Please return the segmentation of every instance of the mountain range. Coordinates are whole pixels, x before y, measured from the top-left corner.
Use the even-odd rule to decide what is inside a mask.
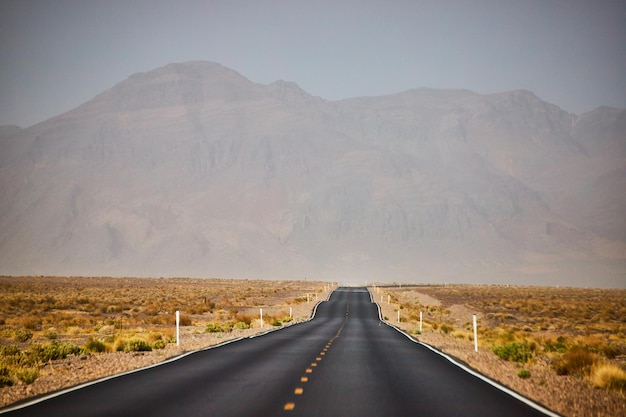
[[[329,101],[310,95],[293,82],[255,83],[233,70],[212,62],[176,63],[134,75],[70,111],[28,128],[0,126],[0,275],[42,275],[235,277],[333,280],[346,283],[370,281],[494,283],[626,287],[626,110],[605,107],[577,116],[522,90],[484,95],[465,90],[416,89],[386,96]]]

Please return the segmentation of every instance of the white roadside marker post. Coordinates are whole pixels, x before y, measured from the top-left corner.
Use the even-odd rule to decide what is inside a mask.
[[[180,346],[180,312],[178,311],[175,312],[176,322],[176,343],[177,347]]]
[[[388,295],[388,306],[390,303],[390,295]]]
[[[290,316],[289,314],[290,319],[293,319],[292,307],[290,307]]]
[[[478,348],[477,331],[477,319],[476,314],[473,314],[473,322],[474,338],[474,342],[475,352],[478,352]]]
[[[420,315],[419,328],[420,334],[422,331],[423,314],[422,311],[420,311]]]
[[[263,318],[263,311],[261,307],[260,309],[260,325],[262,329],[264,325]]]
[[[397,322],[400,323],[400,310],[398,310],[397,313],[398,319],[397,317]]]

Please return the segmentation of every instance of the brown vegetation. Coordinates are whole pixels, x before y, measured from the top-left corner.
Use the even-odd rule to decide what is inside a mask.
[[[449,285],[443,286],[380,287],[372,292],[390,322],[415,335],[417,339],[437,347],[459,358],[481,372],[567,416],[609,416],[626,415],[626,290],[538,287]],[[474,342],[472,318],[473,313],[477,314],[479,353],[474,352]],[[418,329],[420,310],[423,316],[422,331]],[[401,312],[401,322],[397,323],[397,310]]]
[[[84,381],[159,361],[187,350],[196,349],[237,337],[309,318],[316,297],[330,286],[321,282],[212,279],[182,279],[50,277],[0,277],[0,376],[1,406],[28,396],[77,384]],[[119,366],[97,369],[101,364],[95,356],[117,354],[114,360]],[[175,311],[179,311],[182,337],[181,348],[175,348]],[[42,382],[38,379],[58,379],[64,367],[68,368],[65,381]],[[130,360],[146,352],[153,354],[149,360]],[[263,308],[263,324],[258,315]],[[77,375],[78,369],[84,370],[83,375]]]

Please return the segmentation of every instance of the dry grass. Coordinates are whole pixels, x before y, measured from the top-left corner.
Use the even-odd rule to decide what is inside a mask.
[[[265,325],[280,326],[293,320],[298,321],[309,317],[290,317],[289,307],[307,302],[307,294],[321,293],[326,285],[320,282],[212,279],[182,279],[47,277],[0,277],[0,388],[17,384],[31,384],[38,378],[40,369],[50,361],[64,359],[69,355],[127,351],[139,352],[165,348],[167,344],[175,342],[175,311],[180,311],[180,324],[193,332],[204,333],[210,323],[216,324],[222,333],[243,328],[260,327],[259,308],[263,308]]]
[[[590,380],[595,387],[618,391],[623,394],[626,393],[626,371],[616,365],[605,363],[601,363],[592,367],[590,374]]]
[[[471,311],[477,313],[480,319],[479,339],[485,347],[501,347],[514,343],[526,345],[533,352],[532,356],[543,355],[558,358],[572,350],[584,351],[596,357],[626,364],[626,290],[565,288],[481,286],[455,285],[451,286],[425,286],[417,288],[388,288],[392,302],[399,304],[405,320],[416,323],[419,318],[419,311],[423,311],[427,328],[453,334],[459,338],[472,339]],[[411,301],[401,301],[404,295],[415,290],[441,301],[440,305],[425,305]],[[460,307],[468,313],[465,317],[460,317],[452,311]]]

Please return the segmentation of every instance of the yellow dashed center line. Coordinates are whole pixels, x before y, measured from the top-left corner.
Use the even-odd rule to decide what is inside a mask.
[[[330,348],[333,343],[341,334],[349,315],[349,309],[350,299],[348,299],[346,310],[346,319],[337,332],[327,343],[325,347],[315,359],[316,362],[312,362],[310,365],[310,368],[306,368],[305,373],[310,375],[313,371],[312,367],[313,368],[318,366],[317,362],[322,361],[323,357]],[[287,402],[284,406],[284,410],[290,411],[295,409],[295,402]],[[301,387],[297,387],[293,390],[295,395],[302,395],[305,390]],[[307,376],[303,376],[300,378],[300,382],[308,382],[309,378]]]

